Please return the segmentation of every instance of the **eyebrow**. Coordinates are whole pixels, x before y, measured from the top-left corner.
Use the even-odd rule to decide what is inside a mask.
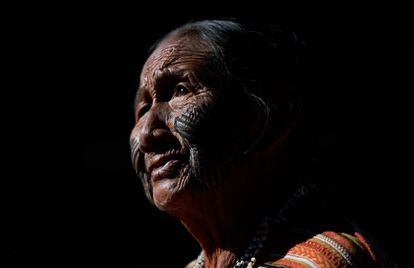
[[[188,77],[189,71],[186,69],[169,68],[167,67],[157,72],[154,76],[154,87],[156,91],[157,91],[165,87],[170,84],[175,83],[179,81],[188,81],[189,79]]]
[[[175,84],[179,81],[189,81],[189,71],[185,69],[169,68],[164,68],[156,73],[154,76],[154,87],[156,91],[158,91],[163,88],[167,87],[171,84]],[[140,85],[138,89],[135,97],[133,109],[135,110],[137,106],[145,96],[143,95],[148,94],[148,89],[147,85]]]

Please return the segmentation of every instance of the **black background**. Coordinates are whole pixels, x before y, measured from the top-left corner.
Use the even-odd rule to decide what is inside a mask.
[[[60,1],[55,3],[17,3],[1,10],[3,39],[2,68],[6,83],[3,93],[11,93],[11,98],[1,98],[5,105],[13,103],[5,114],[12,126],[3,131],[16,138],[9,156],[19,162],[5,178],[13,187],[6,199],[6,220],[11,224],[5,229],[8,266],[15,267],[39,265],[43,267],[89,266],[94,267],[181,267],[198,254],[198,246],[176,220],[160,213],[150,206],[136,181],[129,157],[129,133],[133,125],[133,101],[140,69],[150,44],[173,28],[191,19],[218,18],[237,18],[254,24],[279,23],[298,32],[307,42],[307,59],[309,79],[308,100],[313,108],[310,112],[314,118],[311,124],[316,134],[312,142],[317,145],[316,155],[324,161],[323,177],[334,189],[327,197],[338,211],[356,220],[376,238],[390,255],[404,268],[409,249],[402,245],[407,240],[411,225],[407,219],[412,210],[409,168],[411,164],[409,130],[411,123],[412,33],[408,5],[368,3],[311,3],[297,2],[286,4],[275,2],[273,7],[259,2],[231,4],[204,1],[181,3],[133,3],[91,1],[87,2]]]

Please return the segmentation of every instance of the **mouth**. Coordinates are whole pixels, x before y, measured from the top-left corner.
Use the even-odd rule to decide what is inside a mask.
[[[166,162],[166,163],[159,167],[153,169],[150,174],[153,181],[156,181],[163,178],[174,178],[177,176],[181,166],[182,166],[182,162],[179,160],[170,160]]]
[[[181,168],[185,165],[186,154],[180,150],[176,149],[162,154],[152,154],[146,155],[145,160],[148,172],[150,176],[153,181],[159,180],[165,178],[171,179],[177,177]]]

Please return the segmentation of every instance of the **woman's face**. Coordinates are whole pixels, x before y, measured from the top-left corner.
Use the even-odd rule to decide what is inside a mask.
[[[179,38],[170,38],[160,44],[148,59],[143,67],[140,78],[140,85],[137,95],[135,110],[135,125],[131,134],[131,146],[134,165],[143,183],[147,196],[159,209],[172,212],[199,193],[217,186],[220,180],[232,173],[243,155],[243,151],[257,134],[254,125],[250,123],[253,119],[252,105],[241,89],[228,87],[224,81],[221,66],[215,61],[213,52],[207,44],[197,37],[187,35]]]

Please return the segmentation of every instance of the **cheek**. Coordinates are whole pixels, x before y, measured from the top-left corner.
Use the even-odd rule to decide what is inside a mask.
[[[191,93],[184,96],[178,97],[173,97],[169,102],[169,106],[170,106],[172,110],[180,110],[185,109],[188,104],[194,101],[196,97],[192,94]]]
[[[130,134],[130,146],[132,157],[132,159],[134,162],[138,159],[134,159],[138,156],[139,150],[139,139],[140,129],[138,125],[135,125]]]
[[[182,110],[178,109],[172,109],[167,119],[166,124],[166,125],[169,130],[179,141],[182,147],[185,143],[179,132],[177,130],[174,123],[177,117],[178,117],[182,114]]]
[[[212,131],[211,125],[212,113],[216,106],[216,101],[214,95],[210,92],[206,92],[201,94],[195,95],[185,99],[177,100],[170,106],[174,107],[173,112],[174,117],[171,119],[170,123],[177,132],[190,143],[196,143],[200,141],[201,135],[206,134]]]
[[[180,134],[175,123],[177,118],[182,118],[184,114],[188,114],[190,110],[194,110],[193,108],[198,106],[198,102],[196,96],[190,95],[191,96],[186,96],[175,98],[172,99],[169,103],[171,110],[170,114],[167,121],[167,124],[170,130],[174,133]]]

